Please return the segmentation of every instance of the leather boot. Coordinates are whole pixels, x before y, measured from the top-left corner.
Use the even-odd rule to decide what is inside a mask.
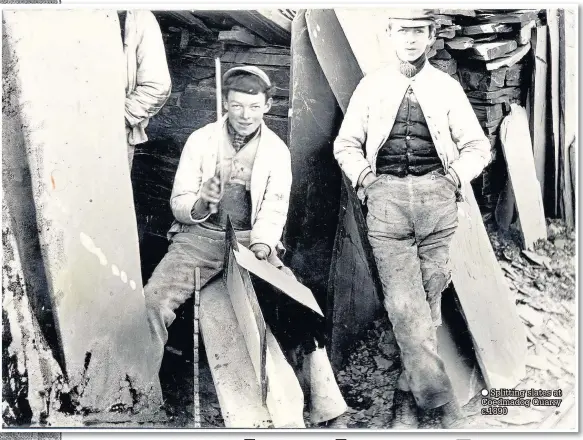
[[[405,392],[396,388],[394,394],[393,413],[394,415],[392,427],[394,429],[417,429],[419,424],[418,415],[418,409],[413,394],[410,392]]]

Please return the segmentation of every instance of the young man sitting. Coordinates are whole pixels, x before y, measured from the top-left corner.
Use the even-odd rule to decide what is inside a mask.
[[[258,259],[265,260],[293,276],[278,258],[277,251],[282,247],[280,241],[286,221],[292,180],[290,152],[284,142],[264,124],[263,116],[271,109],[273,85],[263,70],[252,66],[231,68],[223,76],[224,107],[227,113],[219,123],[211,123],[192,133],[183,150],[175,178],[171,199],[171,208],[175,218],[169,232],[171,243],[167,253],[155,269],[145,289],[145,293],[149,324],[156,348],[156,364],[159,371],[168,334],[167,328],[175,318],[174,311],[193,294],[195,284],[194,275],[196,266],[200,269],[202,287],[222,271],[224,262],[226,220],[229,215],[239,243],[249,248]],[[312,397],[326,397],[326,407],[312,408],[313,422],[325,422],[339,417],[347,408],[336,383],[327,357],[322,347],[312,354],[316,369],[326,375],[329,380],[315,382],[328,384],[324,389],[312,390]]]

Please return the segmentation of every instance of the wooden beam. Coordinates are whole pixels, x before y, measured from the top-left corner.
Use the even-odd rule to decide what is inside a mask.
[[[518,40],[518,44],[523,45],[524,45],[531,41],[532,37],[532,31],[536,26],[536,21],[532,20],[521,27]]]
[[[552,165],[553,173],[552,180],[553,188],[552,192],[553,200],[553,210],[552,214],[559,215],[559,200],[560,196],[559,187],[559,163],[560,139],[559,135],[560,129],[560,118],[559,113],[560,109],[559,100],[559,77],[560,73],[559,66],[559,25],[558,18],[559,10],[553,8],[547,10],[547,20],[549,32],[549,40],[550,53],[548,59],[550,63],[551,74],[550,89],[549,88],[551,108],[552,152],[553,161]]]
[[[257,10],[231,10],[227,12],[233,19],[241,24],[254,33],[261,37],[267,42],[271,44],[275,44],[289,47],[291,38],[290,31],[283,28],[269,17],[268,17]]]
[[[267,44],[263,39],[243,28],[241,29],[235,29],[228,31],[220,31],[218,37],[218,41],[231,44],[250,46],[266,46]]]
[[[560,164],[561,213],[569,228],[575,228],[575,206],[576,192],[573,184],[575,177],[572,172],[576,165],[571,161],[577,144],[576,139],[577,135],[576,128],[577,124],[574,109],[577,105],[577,79],[576,75],[577,69],[577,30],[577,12],[565,7],[561,10],[560,33],[560,110],[561,120],[560,129],[560,143],[561,147]]]
[[[494,70],[505,66],[509,67],[515,64],[521,60],[530,50],[530,42],[525,45],[519,47],[505,56],[496,60],[486,63],[487,70]]]
[[[537,240],[547,238],[547,231],[542,196],[539,183],[537,179],[527,116],[524,108],[512,103],[510,113],[504,120],[500,128],[500,136],[502,148],[506,161],[509,177],[516,200],[516,206],[521,226],[524,249],[532,249]]]
[[[161,11],[160,13],[173,18],[188,26],[190,28],[203,35],[208,36],[212,35],[213,31],[207,27],[203,21],[195,16],[191,13],[187,11],[180,11],[169,10],[165,11]]]

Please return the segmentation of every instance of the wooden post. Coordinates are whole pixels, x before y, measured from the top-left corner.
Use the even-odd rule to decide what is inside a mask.
[[[193,315],[194,323],[193,340],[194,344],[193,359],[193,369],[194,399],[194,424],[195,428],[201,428],[200,405],[199,382],[199,316],[200,294],[201,287],[200,268],[196,266],[195,271],[195,289],[193,301]]]
[[[541,26],[536,28],[535,35],[533,39],[534,65],[532,87],[532,98],[531,102],[532,110],[532,125],[533,151],[537,178],[540,184],[541,190],[541,194],[545,195],[545,177],[546,155],[546,146],[547,130],[546,126],[547,104],[547,40],[548,26]]]

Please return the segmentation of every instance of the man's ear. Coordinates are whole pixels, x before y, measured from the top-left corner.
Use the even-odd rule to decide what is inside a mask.
[[[437,38],[436,35],[436,27],[434,26],[430,26],[429,29],[429,34],[430,32],[429,39],[429,44],[428,49],[434,44]]]
[[[271,109],[273,103],[273,99],[271,98],[270,98],[266,101],[265,108],[265,113],[269,112],[270,108]]]
[[[227,100],[225,96],[224,95],[222,100],[223,104],[223,109],[226,111],[228,111],[228,104]]]

